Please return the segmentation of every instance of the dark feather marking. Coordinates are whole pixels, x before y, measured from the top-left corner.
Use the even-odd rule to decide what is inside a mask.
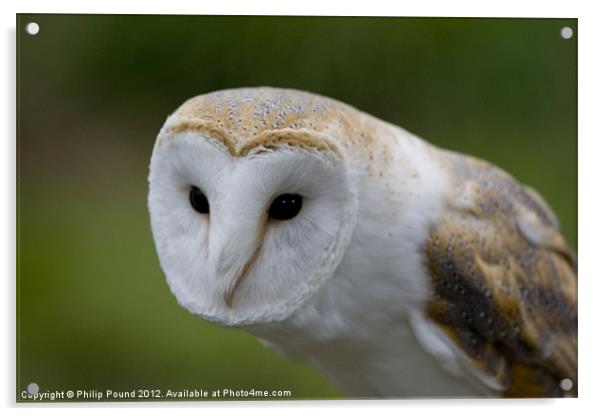
[[[577,329],[576,289],[576,264],[573,256],[556,227],[555,218],[535,198],[510,176],[489,164],[465,156],[450,154],[453,174],[458,180],[456,189],[459,193],[470,192],[470,202],[451,207],[452,213],[433,228],[425,247],[426,263],[433,281],[434,299],[427,307],[427,313],[472,360],[475,366],[498,381],[505,388],[504,395],[516,397],[560,397],[566,394],[559,386],[562,378],[570,378],[575,385],[568,395],[577,395],[576,363]],[[523,236],[518,228],[516,219],[525,209],[535,214],[543,231],[555,239],[552,248],[536,244]]]

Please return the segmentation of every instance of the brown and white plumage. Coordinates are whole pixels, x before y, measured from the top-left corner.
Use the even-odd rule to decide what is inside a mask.
[[[576,395],[577,369],[576,261],[560,232],[556,219],[541,197],[493,165],[474,158],[436,148],[404,130],[333,99],[299,91],[273,88],[247,88],[215,92],[190,99],[168,118],[157,139],[150,168],[149,208],[157,251],[169,283],[180,304],[194,314],[221,325],[239,327],[258,335],[264,342],[287,355],[316,365],[351,396],[471,396],[477,394],[534,397]],[[305,200],[300,216],[289,221],[273,221],[266,213],[275,195],[296,192]],[[201,216],[189,207],[190,186],[203,188],[212,211]],[[565,378],[574,384],[567,392],[560,384]]]
[[[575,395],[577,368],[576,345],[577,335],[576,262],[558,229],[558,225],[553,215],[535,192],[519,184],[511,177],[492,165],[467,156],[448,153],[447,168],[455,183],[448,200],[448,212],[432,228],[424,248],[427,265],[434,289],[434,298],[428,303],[427,314],[466,355],[471,365],[494,379],[504,395],[529,397]],[[560,383],[566,377],[574,382],[574,390],[567,392],[561,390]]]

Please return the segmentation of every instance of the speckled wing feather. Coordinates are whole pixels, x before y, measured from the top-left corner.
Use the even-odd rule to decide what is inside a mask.
[[[467,156],[446,152],[449,172],[455,184],[446,215],[431,231],[425,247],[426,260],[435,295],[427,306],[426,314],[464,355],[472,370],[494,381],[505,396],[518,397],[577,396],[577,294],[576,261],[560,232],[555,218],[543,201],[533,190],[518,183],[508,174],[487,163]],[[560,387],[560,381],[566,378],[573,382],[573,388],[567,392]]]

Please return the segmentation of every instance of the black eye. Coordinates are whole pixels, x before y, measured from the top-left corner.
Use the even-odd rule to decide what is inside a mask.
[[[294,217],[300,212],[302,205],[302,196],[295,194],[282,194],[277,197],[272,203],[269,209],[269,216],[275,219],[282,220],[286,220],[290,219]]]
[[[206,197],[200,189],[196,186],[192,186],[190,191],[189,196],[190,203],[194,210],[200,213],[205,214],[209,213],[209,203]]]

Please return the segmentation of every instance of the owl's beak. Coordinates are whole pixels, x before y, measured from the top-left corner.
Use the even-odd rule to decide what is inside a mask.
[[[226,279],[227,283],[222,295],[224,302],[230,309],[233,304],[233,300],[238,288],[248,275],[257,259],[261,251],[266,231],[266,223],[236,224],[221,222],[215,225],[214,230],[220,230],[215,234],[215,238],[210,244],[210,250],[214,255],[214,264],[216,268],[216,278],[221,279]]]
[[[261,243],[256,241],[255,247],[252,254],[243,267],[239,275],[227,288],[224,292],[223,297],[225,304],[230,308],[232,307],[234,295],[241,282],[243,281],[257,258],[261,248]]]

